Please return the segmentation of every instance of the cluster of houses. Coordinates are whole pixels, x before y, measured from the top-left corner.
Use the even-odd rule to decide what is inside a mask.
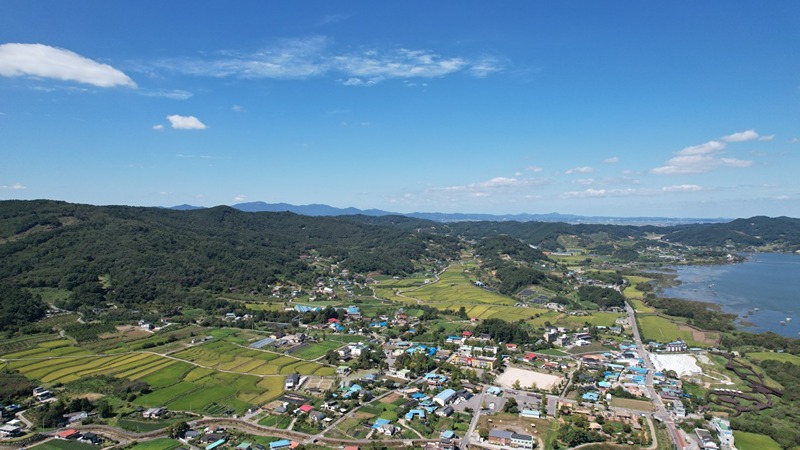
[[[72,440],[78,442],[91,444],[95,445],[103,443],[103,439],[95,433],[87,432],[82,432],[75,429],[67,429],[55,433],[55,438],[62,440]]]

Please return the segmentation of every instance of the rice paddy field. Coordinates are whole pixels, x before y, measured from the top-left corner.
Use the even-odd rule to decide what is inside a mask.
[[[135,399],[134,404],[144,407],[166,407],[172,410],[192,411],[200,414],[211,415],[241,413],[251,407],[265,404],[282,394],[286,374],[297,372],[303,375],[329,376],[335,374],[335,368],[293,357],[252,349],[222,340],[215,340],[180,350],[168,355],[145,351],[131,351],[114,354],[97,354],[76,345],[70,340],[47,335],[3,343],[5,366],[45,386],[68,383],[88,377],[99,375],[146,382],[153,391]],[[329,342],[304,348],[307,357],[339,346],[339,343]],[[248,339],[220,330],[217,335],[237,340]]]
[[[284,375],[296,372],[302,375],[331,375],[335,374],[335,368],[271,352],[243,347],[230,342],[219,340],[192,347],[172,354],[173,357],[191,362],[203,367],[225,371],[263,376],[268,375]]]

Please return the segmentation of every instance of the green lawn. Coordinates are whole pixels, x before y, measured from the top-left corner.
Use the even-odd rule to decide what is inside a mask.
[[[734,443],[738,450],[781,450],[781,447],[778,443],[768,436],[759,434],[734,430]]]

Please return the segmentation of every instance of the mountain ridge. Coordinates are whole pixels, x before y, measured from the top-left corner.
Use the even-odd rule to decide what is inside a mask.
[[[632,217],[602,216],[588,216],[569,214],[562,214],[557,212],[534,214],[527,213],[513,214],[459,213],[424,212],[401,213],[375,209],[361,209],[353,207],[340,208],[324,204],[316,204],[296,205],[282,202],[278,203],[268,203],[260,201],[231,204],[232,208],[247,212],[292,212],[298,214],[310,216],[330,216],[361,215],[377,217],[395,215],[427,220],[442,223],[476,221],[559,222],[573,224],[606,224],[629,225],[675,225],[701,223],[725,223],[734,219],[728,218],[679,218],[642,216]],[[186,210],[205,209],[202,207],[184,204],[175,206],[168,209]]]

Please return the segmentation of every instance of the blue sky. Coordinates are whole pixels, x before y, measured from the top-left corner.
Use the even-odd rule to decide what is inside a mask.
[[[79,3],[27,0],[5,0],[0,5],[0,199],[49,198],[83,203],[170,206],[185,203],[204,206],[256,201],[376,208],[399,212],[566,213],[589,215],[695,217],[800,216],[800,25],[800,3],[793,1],[753,2],[717,1],[663,3],[603,1],[489,3],[485,2],[220,2],[90,1]]]

